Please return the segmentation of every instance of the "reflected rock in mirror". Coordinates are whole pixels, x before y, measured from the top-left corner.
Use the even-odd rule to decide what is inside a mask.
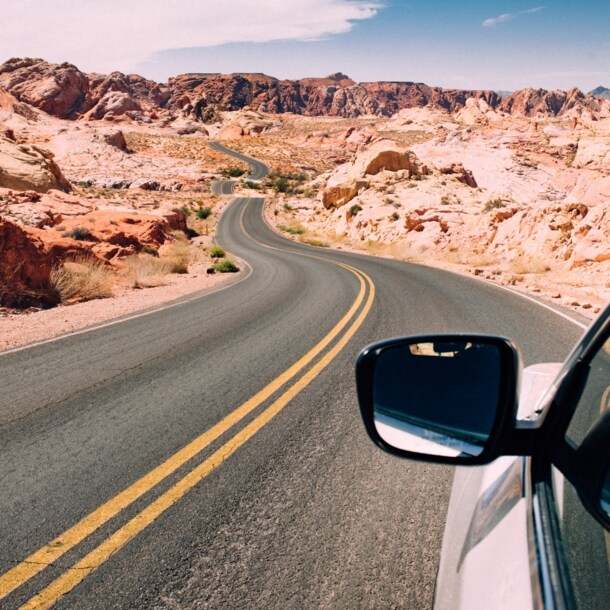
[[[489,439],[500,401],[501,355],[498,346],[492,343],[457,340],[411,343],[389,346],[380,350],[374,371],[373,392],[375,426],[382,439],[393,447],[418,453],[452,457],[481,455]]]

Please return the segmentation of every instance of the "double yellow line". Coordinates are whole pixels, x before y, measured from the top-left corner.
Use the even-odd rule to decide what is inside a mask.
[[[351,266],[326,259],[330,263],[338,265],[354,274],[359,280],[359,293],[353,304],[331,331],[308,352],[290,367],[256,394],[212,427],[153,470],[88,515],[72,527],[25,559],[0,577],[0,601],[95,532],[102,526],[196,456],[213,442],[270,398],[309,365],[336,340],[330,349],[308,370],[257,416],[212,454],[85,556],[23,605],[24,609],[44,609],[52,606],[154,521],[220,465],[273,418],[301,391],[318,376],[341,351],[363,323],[372,306],[375,295],[374,283],[366,274]]]

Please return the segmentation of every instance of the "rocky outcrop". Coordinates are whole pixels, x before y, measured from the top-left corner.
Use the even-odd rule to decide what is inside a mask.
[[[326,209],[341,207],[353,199],[364,189],[369,188],[369,182],[364,180],[353,180],[332,186],[331,186],[324,190],[322,202]]]
[[[61,119],[75,119],[85,115],[89,118],[94,119],[129,115],[126,113],[146,113],[155,117],[157,112],[165,106],[170,97],[170,92],[166,87],[137,75],[125,75],[116,71],[110,75],[86,74],[70,63],[52,64],[40,59],[11,59],[0,66],[0,85],[18,100]]]
[[[412,152],[408,150],[402,149],[393,141],[389,140],[380,140],[372,144],[364,151],[355,157],[350,170],[350,174],[355,175],[374,175],[384,170],[395,172],[402,170],[406,170],[409,176],[418,176],[427,173],[427,169],[420,162],[416,155]]]
[[[602,101],[591,96],[586,96],[579,90],[575,88],[568,91],[527,88],[516,92],[504,98],[497,109],[515,116],[536,117],[560,116],[575,108],[579,108],[600,111],[603,105]]]
[[[172,91],[170,106],[180,106],[198,99],[205,99],[208,104],[215,104],[226,110],[237,110],[246,106],[262,112],[275,113],[289,112],[311,116],[326,115],[330,116],[355,117],[367,114],[390,116],[405,107],[431,105],[451,111],[462,106],[469,97],[482,98],[494,105],[501,100],[494,92],[446,90],[417,83],[406,82],[356,83],[341,73],[324,78],[308,78],[295,81],[281,80],[261,74],[188,74],[169,79],[168,86]]]
[[[107,260],[130,255],[139,252],[146,246],[157,249],[171,239],[170,230],[186,231],[186,218],[182,210],[172,209],[166,215],[140,214],[99,210],[93,211],[85,215],[66,219],[62,223],[62,231],[67,235],[86,231],[84,240],[90,243],[91,250],[99,256]]]
[[[66,192],[71,190],[71,186],[55,162],[53,154],[45,149],[32,145],[19,144],[5,137],[0,137],[0,187],[19,190],[31,190],[43,193],[53,189],[61,190]]]
[[[60,64],[50,64],[40,59],[27,59],[11,59],[0,66],[0,84],[21,102],[26,103],[54,116],[64,119],[72,119],[76,117],[79,111],[86,102],[89,85],[87,77],[77,68],[73,65],[68,63]]]
[[[470,112],[465,115],[465,121],[478,121],[490,111],[501,111],[526,117],[559,116],[575,108],[598,112],[602,111],[604,100],[573,89],[567,92],[525,89],[504,97],[493,91],[444,89],[413,82],[380,82],[356,83],[340,72],[321,78],[306,78],[298,80],[282,80],[262,74],[186,74],[171,78],[165,85],[137,76],[114,72],[108,75],[85,74],[72,64],[51,64],[41,59],[10,59],[0,66],[0,85],[18,100],[59,118],[74,119],[85,116],[94,120],[124,117],[142,121],[152,120],[166,114],[170,119],[181,113],[203,123],[214,123],[220,118],[219,110],[240,110],[247,106],[256,111],[268,113],[292,113],[310,116],[332,116],[352,118],[364,115],[391,116],[406,108],[429,106],[453,112],[467,106],[467,100],[472,99]]]
[[[54,237],[49,241],[50,232],[44,230],[21,226],[5,218],[0,217],[0,306],[20,307],[43,304],[49,306],[57,304],[60,300],[59,295],[50,285],[49,277],[52,269],[65,259],[94,258],[90,245],[70,239]]]
[[[233,118],[220,129],[217,135],[218,139],[235,139],[245,135],[256,135],[268,130],[272,127],[273,123],[261,114],[250,110],[246,110],[236,114]]]

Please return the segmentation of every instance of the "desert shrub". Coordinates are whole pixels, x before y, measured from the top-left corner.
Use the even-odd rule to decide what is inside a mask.
[[[225,259],[214,264],[213,267],[214,271],[220,273],[233,273],[239,271],[239,267],[230,259]]]
[[[398,212],[394,212],[389,216],[389,220],[393,222],[398,221],[400,217],[399,213]]]
[[[184,213],[187,217],[191,215],[192,211],[190,207],[185,204],[186,205],[182,205],[180,208]]]
[[[308,198],[308,199],[313,197],[314,193],[311,187],[305,187],[302,192],[303,197]]]
[[[352,217],[356,216],[362,209],[361,205],[355,204],[350,207],[349,212]]]
[[[112,274],[101,261],[93,259],[84,259],[79,261],[68,261],[52,269],[50,276],[50,284],[59,294],[62,302],[72,300],[89,300],[113,296],[112,283]]]
[[[510,264],[510,268],[512,272],[518,275],[533,274],[540,274],[545,273],[551,270],[551,268],[548,263],[543,257],[527,253],[520,253]]]
[[[180,274],[188,272],[188,266],[191,260],[190,245],[186,239],[177,239],[169,248],[167,256],[162,259],[162,263],[166,266],[168,273],[178,273]]]
[[[278,225],[278,227],[281,231],[286,232],[293,235],[301,235],[305,233],[305,229],[304,228],[300,226],[292,227],[288,227],[284,225]]]
[[[248,188],[256,190],[260,190],[262,188],[261,187],[260,183],[250,180],[245,180],[244,185]]]
[[[284,203],[283,207],[284,211],[290,212],[294,210],[294,207],[288,203]]]
[[[313,239],[309,239],[304,242],[305,243],[312,246],[319,247],[328,248],[329,244],[319,240]]]
[[[212,215],[212,208],[210,207],[200,207],[196,212],[196,216],[200,219],[206,219]]]
[[[159,256],[158,249],[152,246],[148,245],[144,245],[142,248],[142,252],[149,255],[156,257],[158,257]]]
[[[307,175],[301,172],[286,172],[282,173],[278,172],[272,172],[267,179],[266,185],[271,187],[275,190],[282,193],[291,193],[295,192],[296,187],[309,178]]]
[[[483,207],[483,212],[488,212],[494,209],[507,207],[504,200],[498,197],[498,198],[491,199],[486,202]]]
[[[213,258],[224,258],[225,256],[225,250],[221,246],[215,245],[211,247],[210,252],[210,256]]]
[[[247,170],[236,166],[230,166],[232,167],[225,168],[221,170],[221,174],[225,177],[239,177],[246,173]]]
[[[169,273],[169,271],[163,260],[149,256],[142,256],[134,255],[129,257],[125,258],[125,267],[127,276],[131,284],[135,288],[144,288],[162,285],[164,282],[161,278]]]
[[[87,228],[79,226],[77,226],[61,234],[65,237],[69,237],[76,240],[83,241],[95,241],[95,239],[91,232]]]

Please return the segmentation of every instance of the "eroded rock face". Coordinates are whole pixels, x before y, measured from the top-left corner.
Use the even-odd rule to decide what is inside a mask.
[[[0,304],[4,306],[15,306],[20,307],[36,304],[55,305],[60,301],[59,296],[49,283],[50,273],[54,266],[67,259],[94,258],[90,245],[70,239],[59,238],[44,230],[21,226],[5,218],[0,217]]]
[[[23,102],[61,119],[75,119],[85,115],[92,119],[109,118],[133,113],[136,119],[139,115],[144,119],[144,112],[155,117],[157,112],[165,106],[170,96],[170,92],[166,87],[137,75],[125,75],[116,71],[109,75],[85,74],[72,64],[52,64],[40,59],[25,59],[11,59],[0,66],[0,85],[19,101]]]
[[[527,117],[558,116],[574,111],[608,116],[610,108],[609,100],[584,94],[577,89],[566,91],[524,89],[502,99],[495,91],[442,89],[412,82],[388,82],[356,83],[340,72],[324,78],[307,78],[299,80],[282,80],[262,74],[186,74],[171,78],[165,86],[138,76],[114,72],[108,75],[83,73],[73,64],[51,64],[41,59],[10,59],[0,66],[0,85],[19,100],[59,118],[74,119],[84,116],[94,120],[124,117],[146,122],[165,116],[173,119],[180,113],[201,122],[212,123],[220,119],[219,110],[239,110],[248,107],[255,111],[270,113],[292,113],[310,116],[333,116],[351,118],[367,115],[390,117],[402,109],[427,106],[452,112],[470,106],[464,114],[464,122],[471,124],[494,119],[494,110]]]
[[[166,215],[141,214],[103,210],[97,210],[81,216],[64,219],[62,223],[62,231],[68,234],[76,229],[86,229],[88,234],[85,240],[95,254],[107,260],[130,255],[141,251],[146,245],[156,249],[172,239],[170,235],[171,230],[186,230],[186,218],[183,211],[176,208],[166,211]]]
[[[71,190],[71,185],[64,176],[54,160],[54,155],[49,151],[34,145],[19,144],[5,137],[0,137],[0,187],[19,190],[31,190],[43,193],[53,189],[61,190],[66,192]]]
[[[408,150],[402,149],[394,142],[390,140],[380,140],[372,144],[355,158],[350,169],[350,174],[355,175],[375,175],[384,170],[395,172],[401,170],[405,170],[411,175],[421,175],[428,172],[414,153]]]
[[[369,187],[369,182],[364,180],[355,180],[331,186],[324,190],[323,195],[323,204],[326,209],[341,207],[356,197],[360,191]]]
[[[575,88],[568,91],[526,88],[515,92],[502,100],[497,109],[516,116],[533,117],[561,116],[576,108],[605,113],[607,106],[607,101],[591,96],[586,96],[579,90]]]
[[[0,66],[0,84],[20,101],[26,103],[54,116],[64,119],[74,119],[86,100],[89,89],[89,83],[87,78],[76,66],[66,63],[58,65],[48,63],[41,59],[11,59]]]

